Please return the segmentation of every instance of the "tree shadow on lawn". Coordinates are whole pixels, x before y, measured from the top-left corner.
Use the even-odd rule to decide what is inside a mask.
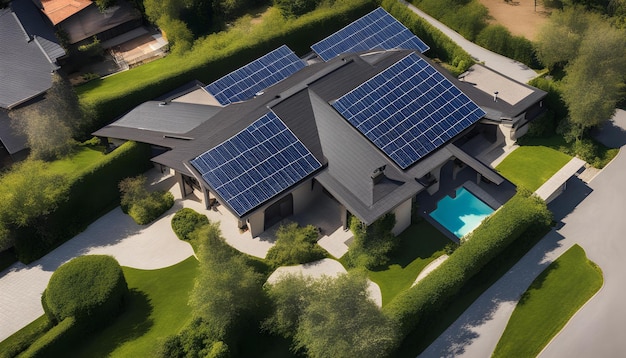
[[[73,356],[78,356],[103,357],[108,356],[119,347],[142,336],[148,332],[153,325],[153,321],[150,317],[153,310],[153,307],[147,294],[141,291],[134,289],[130,289],[127,305],[124,312],[119,316],[109,325],[85,339],[81,345],[77,346]]]
[[[444,249],[447,244],[452,243],[449,239],[428,222],[423,220],[409,226],[403,233],[399,235],[399,245],[394,251],[387,266],[398,265],[404,268],[418,258],[425,259],[432,257],[435,253]],[[379,270],[384,270],[387,268],[382,268]]]

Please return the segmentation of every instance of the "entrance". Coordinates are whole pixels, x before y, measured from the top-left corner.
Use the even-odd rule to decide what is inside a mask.
[[[293,213],[293,197],[291,193],[287,195],[275,203],[271,205],[265,210],[264,215],[264,230],[266,230],[273,225],[277,223],[283,219],[292,215]]]

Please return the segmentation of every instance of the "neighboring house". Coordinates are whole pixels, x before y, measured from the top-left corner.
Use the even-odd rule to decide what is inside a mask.
[[[175,170],[184,197],[195,189],[202,192],[207,208],[217,202],[225,206],[238,219],[240,228],[248,228],[255,237],[283,218],[303,212],[317,198],[323,195],[331,196],[339,206],[342,223],[347,227],[349,214],[369,225],[386,213],[393,212],[396,218],[395,235],[410,225],[413,199],[422,191],[434,192],[438,191],[441,168],[451,160],[460,161],[477,172],[477,177],[500,185],[503,178],[455,144],[492,127],[494,134],[507,118],[487,118],[489,112],[523,114],[540,102],[546,93],[534,89],[527,99],[508,104],[505,98],[498,99],[474,86],[465,94],[459,88],[469,85],[441,71],[421,53],[429,48],[386,12],[380,8],[312,47],[314,52],[303,61],[284,46],[204,87],[196,83],[182,92],[162,100],[146,102],[113,123],[94,133],[99,137],[132,140],[151,144],[161,152],[152,161]]]
[[[65,35],[69,45],[77,45],[84,41],[89,43],[95,35],[101,41],[105,41],[125,33],[142,25],[141,13],[136,9],[128,1],[119,0],[116,5],[101,12],[93,1],[87,0],[33,0],[39,2],[41,10],[50,20],[57,29]]]
[[[25,138],[14,131],[10,122],[8,111],[14,109],[40,97],[52,86],[52,73],[59,69],[58,60],[64,57],[66,53],[57,40],[52,26],[36,7],[31,0],[13,0],[8,8],[0,10],[0,140],[2,144],[0,150],[0,161],[5,162],[22,158],[27,148],[27,144]]]

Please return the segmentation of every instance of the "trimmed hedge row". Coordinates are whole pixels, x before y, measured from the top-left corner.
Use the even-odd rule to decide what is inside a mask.
[[[204,49],[200,46],[181,56],[173,55],[99,81],[92,81],[77,88],[82,105],[87,115],[93,119],[94,130],[101,127],[141,103],[152,99],[193,80],[198,80],[208,83],[284,44],[288,46],[297,53],[304,54],[310,51],[309,46],[336,31],[350,22],[374,9],[377,4],[375,0],[353,0],[350,6],[309,14],[284,26],[271,27],[275,32],[269,33],[260,41],[255,43],[253,39],[241,39],[241,47],[227,46],[223,50],[197,54]],[[104,81],[119,82],[126,82],[122,90],[104,90]],[[165,68],[161,63],[166,61],[171,64],[166,71],[148,71],[153,67]],[[135,74],[142,73],[141,77]]]
[[[391,302],[383,307],[383,311],[390,317],[398,322],[404,337],[436,315],[444,305],[451,301],[464,285],[488,263],[495,258],[511,244],[527,231],[546,228],[550,225],[552,217],[544,202],[537,197],[518,194],[482,223],[458,249],[438,268],[412,288],[401,293]]]
[[[68,317],[49,330],[42,336],[30,345],[27,350],[20,354],[20,357],[28,358],[47,357],[58,357],[65,356],[73,343],[81,333],[77,330],[75,317]]]
[[[455,76],[464,72],[475,63],[471,56],[442,32],[414,13],[403,4],[396,0],[383,0],[381,6],[388,12],[407,27],[417,36],[431,47],[426,53],[430,58],[437,58],[446,63],[452,66],[451,71]]]
[[[53,326],[52,322],[45,316],[41,316],[41,317],[32,322],[27,326],[12,335],[1,342],[0,343],[0,358],[12,358],[23,352],[37,340],[48,332]]]
[[[41,257],[56,247],[82,231],[85,227],[119,203],[119,193],[117,185],[123,178],[143,173],[150,167],[150,149],[148,145],[131,142],[127,142],[109,154],[98,164],[88,168],[71,183],[70,190],[70,195],[67,201],[61,202],[56,210],[47,216],[39,218],[35,224],[27,227],[15,229],[15,246],[18,258],[22,263],[29,263]]]

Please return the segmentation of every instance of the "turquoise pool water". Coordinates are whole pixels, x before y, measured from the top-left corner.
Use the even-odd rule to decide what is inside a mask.
[[[463,187],[456,189],[456,197],[454,198],[447,196],[439,201],[437,209],[430,213],[431,217],[451,232],[460,238],[472,231],[481,223],[483,219],[490,215],[494,210]]]

